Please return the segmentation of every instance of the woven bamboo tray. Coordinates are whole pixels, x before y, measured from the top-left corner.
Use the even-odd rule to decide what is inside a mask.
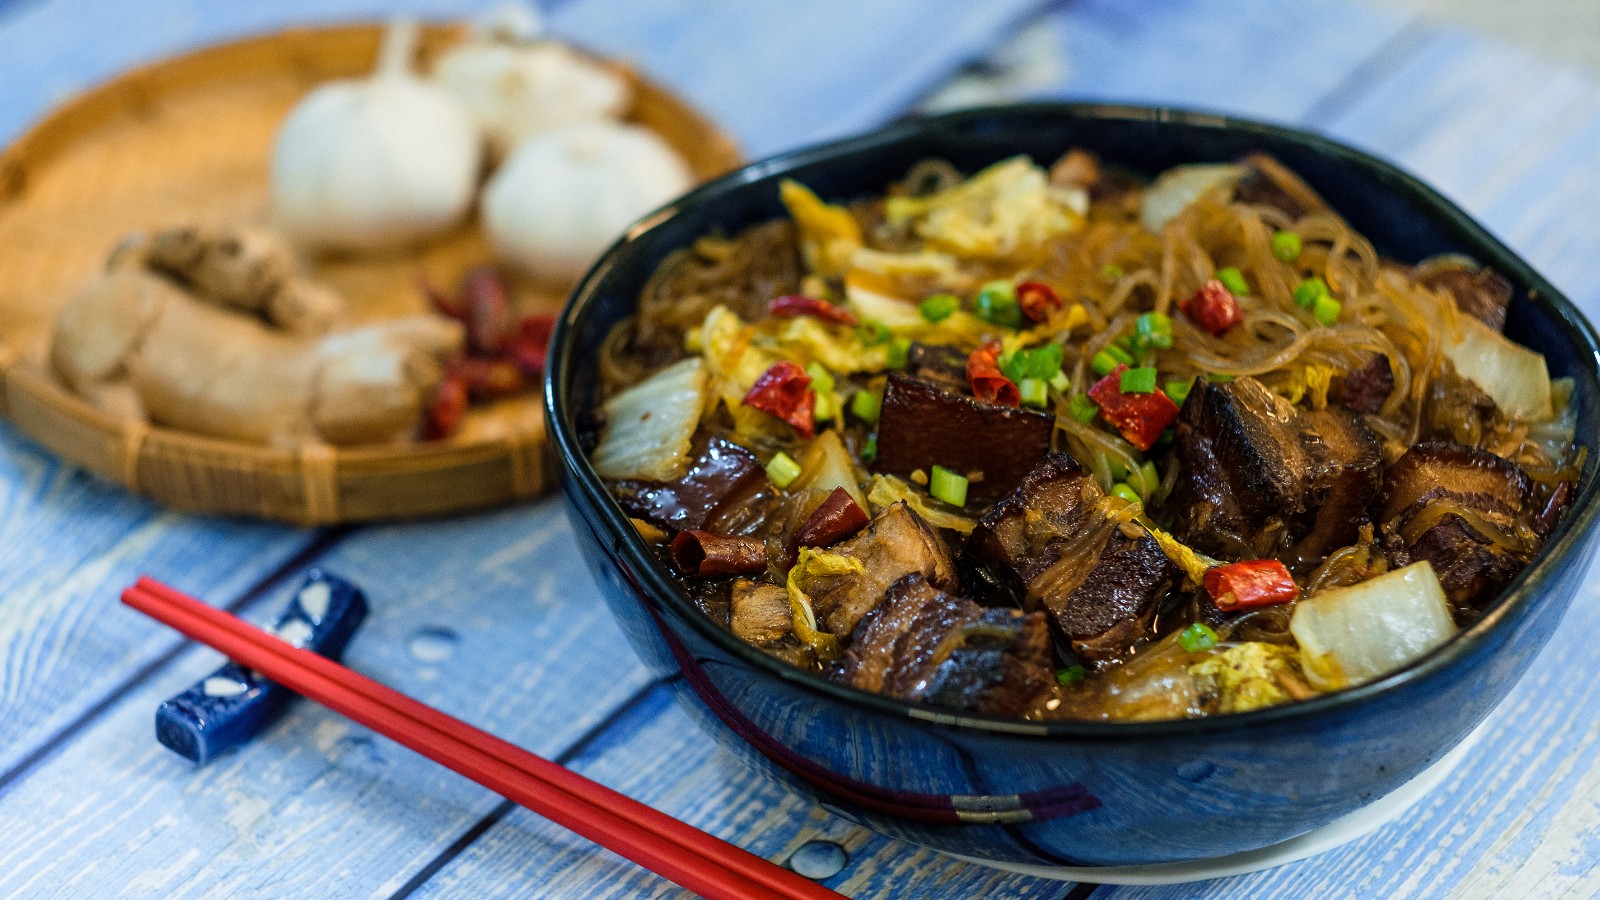
[[[267,171],[274,132],[294,102],[318,82],[370,71],[382,33],[379,24],[292,30],[209,48],[130,72],[66,103],[0,155],[0,409],[23,433],[70,461],[177,510],[267,517],[306,525],[421,516],[482,508],[537,495],[552,484],[542,413],[534,393],[473,410],[459,434],[447,441],[399,447],[272,449],[110,418],[61,387],[45,365],[51,322],[72,293],[100,271],[111,248],[129,231],[183,224],[219,225],[266,221],[268,197]],[[491,259],[476,223],[407,255],[317,262],[309,271],[342,291],[359,321],[424,310],[418,276],[452,290],[467,268]],[[628,119],[654,129],[682,154],[700,179],[722,173],[740,162],[735,145],[686,103],[617,64],[635,86],[636,101]],[[520,312],[556,311],[569,284],[512,283],[512,294]],[[462,35],[459,25],[424,27],[418,43],[423,64]]]

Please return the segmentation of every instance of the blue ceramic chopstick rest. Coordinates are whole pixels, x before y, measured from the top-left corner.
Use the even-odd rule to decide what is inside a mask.
[[[292,692],[254,672],[230,661],[184,692],[162,703],[156,713],[156,733],[159,743],[202,766],[224,752],[248,742],[282,712]],[[284,640],[337,661],[368,611],[364,593],[353,583],[327,572],[312,568],[271,630]]]

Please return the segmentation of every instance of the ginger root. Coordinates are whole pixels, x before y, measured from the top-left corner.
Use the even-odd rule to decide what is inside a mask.
[[[147,235],[133,235],[113,252],[108,268],[113,271],[129,268],[142,268],[166,277],[198,298],[228,309],[256,314],[277,327],[296,334],[317,335],[329,332],[345,314],[343,301],[326,286],[298,277],[294,253],[280,236],[263,229],[242,226],[219,230],[179,227]]]
[[[196,290],[183,290],[174,281],[153,273],[150,264],[129,265],[119,252],[109,272],[85,287],[58,315],[51,351],[51,367],[70,389],[113,416],[141,416],[156,423],[223,438],[288,447],[319,441],[342,445],[398,442],[415,436],[427,402],[442,379],[447,359],[460,351],[464,338],[459,324],[436,316],[407,317],[317,337],[274,326],[272,298],[282,296],[287,281],[268,291],[265,266],[232,267],[205,262],[206,254],[173,263]],[[262,316],[240,314],[241,309],[259,311]]]

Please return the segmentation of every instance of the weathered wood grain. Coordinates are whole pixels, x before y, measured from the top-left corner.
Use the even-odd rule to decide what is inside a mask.
[[[568,764],[587,775],[762,856],[782,863],[808,840],[831,840],[847,849],[849,864],[824,884],[850,897],[1055,897],[1067,889],[1059,882],[1008,874],[965,863],[852,826],[758,776],[705,736],[664,686],[636,704]],[[612,854],[604,853],[520,808],[501,820],[421,888],[417,897],[522,897],[534,892],[547,897],[619,898],[685,896],[684,892]]]
[[[29,824],[6,829],[0,845],[0,896],[359,896],[389,893],[495,805],[499,798],[421,757],[311,704],[301,704],[249,746],[200,770],[155,743],[151,729],[155,705],[216,666],[216,654],[194,649],[122,699],[74,741],[0,796],[0,822]],[[342,544],[321,563],[364,586],[372,612],[345,655],[348,665],[539,753],[554,755],[638,692],[648,680],[596,597],[558,504],[545,503],[468,519],[364,530]],[[250,618],[269,621],[295,584],[293,579],[251,607]]]
[[[0,780],[40,745],[115,690],[135,672],[180,644],[176,635],[117,606],[118,591],[141,573],[151,573],[187,589],[225,598],[235,597],[303,546],[310,534],[281,526],[176,516],[63,464],[0,423]]]

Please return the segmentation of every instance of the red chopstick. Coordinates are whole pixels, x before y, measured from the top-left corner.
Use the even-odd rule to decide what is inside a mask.
[[[524,750],[383,685],[311,651],[298,648],[231,615],[146,577],[122,594],[123,602],[296,692],[410,748],[562,826],[698,894],[712,898],[838,898],[837,893],[552,762]]]

